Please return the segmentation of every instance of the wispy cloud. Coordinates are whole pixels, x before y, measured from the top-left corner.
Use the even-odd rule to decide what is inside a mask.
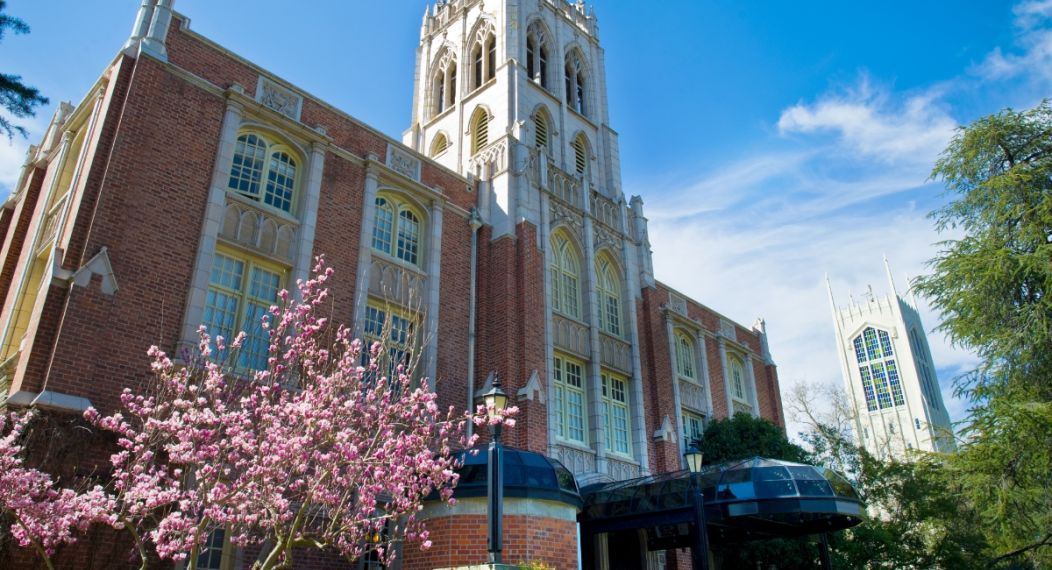
[[[1022,76],[1045,83],[1052,81],[1052,0],[1032,0],[1019,3],[1012,9],[1015,15],[1016,37],[1015,45],[1007,49],[996,48],[978,65],[972,71],[981,78],[992,81],[997,81]]]
[[[31,119],[12,119],[9,114],[5,114],[5,118],[27,129],[28,136],[24,138],[16,133],[9,141],[0,134],[0,200],[4,199],[13,190],[18,181],[30,142],[39,140],[47,126],[39,117]]]
[[[778,131],[783,135],[830,133],[837,137],[837,146],[862,158],[887,162],[904,161],[929,164],[945,146],[957,124],[948,114],[939,98],[939,89],[902,97],[891,93],[888,89],[875,86],[867,75],[863,74],[857,86],[844,91],[824,94],[814,104],[798,103],[784,110],[777,123]]]

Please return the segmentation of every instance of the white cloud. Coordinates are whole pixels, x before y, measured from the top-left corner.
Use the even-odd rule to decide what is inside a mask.
[[[0,133],[0,200],[4,199],[17,185],[30,143],[38,141],[42,136],[47,124],[42,122],[39,117],[30,119],[11,119],[10,114],[4,113],[5,117],[14,124],[24,127],[27,131],[27,137],[23,137],[16,132],[10,140],[6,140]]]
[[[1006,52],[1000,47],[995,48],[973,71],[982,78],[994,81],[1023,76],[1045,82],[1052,81],[1052,12],[1052,0],[1032,0],[1017,4],[1014,8],[1016,32],[1015,48]]]
[[[867,76],[863,75],[857,86],[842,93],[828,93],[812,104],[798,103],[783,111],[777,124],[779,132],[783,135],[829,133],[836,135],[838,146],[859,156],[886,162],[901,161],[919,162],[930,164],[947,143],[957,125],[940,103],[938,90],[916,94],[903,98],[894,97],[885,89],[873,86]]]

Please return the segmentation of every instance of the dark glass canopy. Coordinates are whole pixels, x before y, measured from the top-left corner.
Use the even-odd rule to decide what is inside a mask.
[[[848,528],[861,522],[865,510],[856,492],[844,477],[829,469],[791,462],[755,457],[747,460],[714,465],[693,476],[702,490],[709,533],[723,541],[746,540],[811,534]],[[681,471],[632,480],[589,486],[582,490],[585,502],[580,521],[594,523],[597,529],[631,528],[673,526],[693,520],[691,473]]]
[[[558,461],[538,453],[507,447],[503,447],[504,491],[504,497],[530,498],[560,501],[580,508],[582,502],[578,486],[571,472]],[[454,494],[457,498],[486,496],[487,488],[487,466],[488,458],[485,448],[476,453],[466,452],[462,455],[464,464],[458,471],[460,478]]]

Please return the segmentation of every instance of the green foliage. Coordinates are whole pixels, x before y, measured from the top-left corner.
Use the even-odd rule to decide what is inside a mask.
[[[48,104],[48,99],[42,96],[37,89],[23,84],[19,75],[0,73],[0,105],[15,117],[24,118],[34,116],[34,107],[41,104]],[[5,32],[9,29],[16,34],[24,34],[29,32],[29,26],[22,20],[3,13],[6,7],[6,1],[0,0],[0,40],[2,40]],[[0,116],[0,130],[4,131],[10,139],[15,132],[25,137],[27,133],[24,127],[13,124],[8,118]]]
[[[806,457],[806,452],[800,447],[790,442],[782,429],[769,421],[746,414],[737,414],[731,418],[716,420],[708,424],[701,439],[698,443],[706,464],[714,464],[757,456],[792,461],[803,461]]]
[[[960,129],[935,166],[932,177],[943,180],[954,200],[932,214],[939,230],[954,229],[965,233],[960,239],[944,241],[939,255],[931,261],[933,274],[920,280],[917,287],[943,315],[942,328],[956,344],[976,351],[981,365],[958,380],[957,391],[973,403],[958,452],[947,459],[947,466],[959,488],[959,496],[980,512],[986,537],[1000,562],[1008,564],[1052,565],[1052,496],[1047,479],[1052,471],[1052,300],[1048,295],[1052,288],[1052,105],[1047,99],[1035,108],[1021,112],[1006,110]]]

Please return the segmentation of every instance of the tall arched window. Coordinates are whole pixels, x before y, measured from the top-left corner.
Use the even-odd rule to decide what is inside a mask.
[[[576,319],[580,319],[580,265],[573,247],[565,235],[557,234],[552,238],[552,261],[551,268],[553,310]]]
[[[534,143],[536,148],[546,151],[550,151],[550,124],[547,113],[540,107],[533,115],[534,133]]]
[[[267,205],[287,212],[291,211],[297,176],[298,163],[287,146],[256,132],[245,132],[237,138],[228,184],[228,189]]]
[[[375,213],[372,245],[373,249],[414,265],[419,265],[422,230],[422,217],[412,206],[392,195],[384,193],[377,197]]]
[[[449,145],[448,139],[444,133],[438,133],[433,140],[430,149],[430,155],[432,158],[438,156],[443,153],[448,149]]]
[[[572,109],[582,115],[588,116],[587,101],[587,78],[582,56],[576,48],[567,53],[565,64],[565,92],[567,105]]]
[[[471,153],[474,154],[478,152],[489,143],[488,134],[489,136],[489,113],[483,108],[479,106],[473,114],[470,121]]]
[[[904,405],[904,399],[890,336],[887,331],[868,327],[863,332],[854,338],[853,342],[868,410],[873,411]]]
[[[492,24],[486,22],[479,27],[475,35],[475,40],[471,50],[471,75],[472,79],[471,90],[477,89],[487,82],[495,77],[496,59],[496,37]]]
[[[456,59],[451,49],[445,48],[440,55],[432,77],[432,93],[431,100],[432,116],[437,115],[452,107],[456,100],[457,68]]]
[[[548,69],[548,63],[550,50],[548,44],[548,35],[541,21],[533,21],[527,29],[526,59],[527,75],[530,80],[544,88],[549,90]]]
[[[750,396],[751,382],[746,373],[747,368],[742,357],[736,354],[727,353],[727,388],[731,394],[732,414],[744,413],[753,415],[754,411]]]
[[[600,329],[612,335],[620,337],[622,333],[621,320],[621,297],[620,276],[611,262],[606,257],[600,257],[596,264],[597,288],[599,307],[599,323]]]
[[[579,133],[575,138],[572,144],[574,153],[575,165],[576,174],[585,174],[588,166],[590,157],[588,141],[583,133]]]
[[[688,335],[681,331],[677,330],[674,335],[675,347],[676,367],[677,375],[682,378],[693,380],[697,379],[695,368],[696,356],[695,358],[694,344]]]

